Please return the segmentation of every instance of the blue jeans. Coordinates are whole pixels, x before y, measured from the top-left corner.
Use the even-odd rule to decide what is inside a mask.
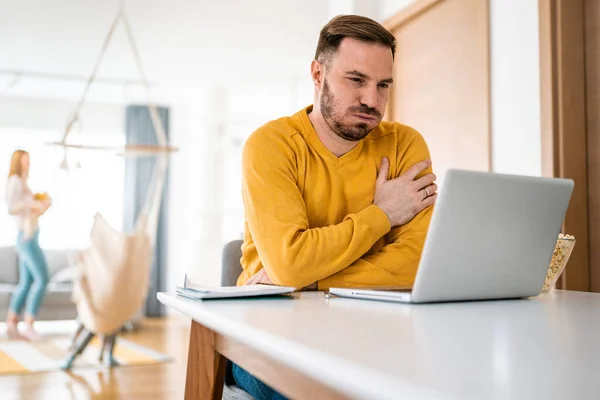
[[[39,229],[32,237],[26,238],[22,231],[19,234],[16,247],[19,259],[19,283],[11,298],[10,305],[10,309],[19,316],[27,299],[26,313],[30,316],[34,317],[36,316],[45,296],[48,282],[48,269],[46,260],[38,241],[39,235]]]
[[[280,394],[273,389],[238,366],[234,363],[232,363],[232,368],[233,376],[236,382],[237,386],[248,393],[257,400],[288,400],[284,396]]]

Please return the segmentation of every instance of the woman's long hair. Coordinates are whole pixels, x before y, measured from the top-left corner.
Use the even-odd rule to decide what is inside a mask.
[[[12,175],[17,175],[23,179],[23,171],[22,164],[21,159],[22,161],[23,156],[29,156],[28,152],[21,150],[15,150],[11,158],[10,166],[8,175],[9,179]]]

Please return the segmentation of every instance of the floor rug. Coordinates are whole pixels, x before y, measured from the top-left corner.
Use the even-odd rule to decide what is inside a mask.
[[[53,337],[37,342],[0,340],[0,374],[21,374],[54,371],[59,369],[66,357],[68,348],[71,342],[69,337]],[[172,357],[136,343],[119,337],[116,344],[113,354],[120,366],[139,365],[148,365],[172,361]],[[78,357],[73,368],[107,368],[99,360],[100,341],[95,337],[87,347],[83,354]]]

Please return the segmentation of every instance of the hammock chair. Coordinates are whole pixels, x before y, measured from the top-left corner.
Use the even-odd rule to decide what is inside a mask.
[[[76,108],[66,126],[62,140],[51,145],[63,147],[64,151],[63,168],[68,168],[67,159],[67,151],[71,148],[93,150],[112,151],[125,157],[156,156],[155,168],[145,202],[136,220],[132,232],[120,232],[112,227],[100,213],[96,213],[91,230],[89,248],[77,252],[75,259],[74,289],[72,298],[77,308],[80,325],[73,342],[72,351],[62,368],[70,368],[74,360],[85,348],[94,335],[109,337],[109,363],[113,365],[112,351],[116,334],[143,306],[149,287],[149,277],[153,256],[160,208],[168,161],[168,155],[178,149],[167,145],[166,135],[156,107],[150,100],[150,88],[145,76],[127,15],[122,4],[107,35],[91,75]],[[129,145],[122,148],[73,144],[67,141],[73,125],[79,120],[79,114],[89,88],[94,80],[107,47],[119,22],[123,24],[140,75],[148,97],[148,107],[154,131],[157,137],[158,145]]]

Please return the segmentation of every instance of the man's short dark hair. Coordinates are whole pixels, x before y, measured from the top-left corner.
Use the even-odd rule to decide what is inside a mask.
[[[396,44],[396,40],[393,34],[376,21],[366,17],[355,15],[340,15],[329,21],[321,30],[315,56],[315,60],[328,65],[335,54],[344,38],[349,37],[363,42],[380,44],[390,48],[392,53],[393,58],[395,54]]]

